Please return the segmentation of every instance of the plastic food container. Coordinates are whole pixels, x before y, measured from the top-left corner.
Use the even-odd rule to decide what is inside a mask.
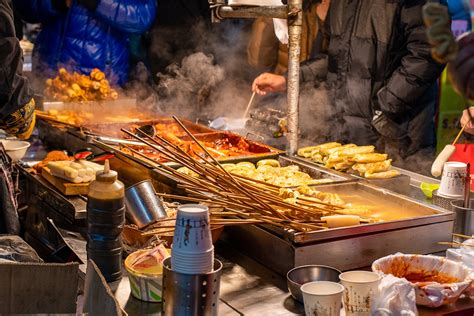
[[[163,271],[162,262],[157,263],[157,265],[142,269],[137,269],[132,267],[132,263],[139,257],[147,253],[150,253],[150,248],[145,250],[139,250],[129,255],[125,261],[125,267],[129,275],[129,279],[132,296],[140,300],[148,302],[162,302],[162,285]]]
[[[377,259],[372,265],[372,271],[384,274],[390,274],[400,278],[405,278],[411,283],[415,290],[417,304],[432,307],[438,307],[442,305],[453,303],[464,293],[471,290],[471,285],[474,275],[472,270],[460,263],[449,260],[443,257],[428,255],[397,254]]]
[[[2,143],[5,149],[7,154],[9,155],[13,162],[16,162],[22,159],[25,155],[27,150],[30,147],[30,143],[25,141],[11,140],[1,140],[0,142]]]

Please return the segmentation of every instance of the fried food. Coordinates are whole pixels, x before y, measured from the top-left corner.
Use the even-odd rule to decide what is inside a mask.
[[[388,156],[387,154],[374,153],[371,153],[367,154],[357,154],[353,157],[349,159],[356,163],[370,163],[381,162],[386,160]]]
[[[347,171],[351,169],[358,172],[362,176],[370,178],[387,178],[397,176],[398,172],[390,172],[391,164],[392,159],[388,159],[388,154],[376,153],[374,145],[358,146],[354,144],[348,144],[344,145],[334,142],[314,146],[302,148],[298,151],[298,155],[312,160],[318,163],[324,164],[326,168],[331,168],[340,171]]]
[[[339,154],[342,156],[349,156],[349,157],[360,154],[366,154],[373,153],[375,149],[375,147],[371,145],[367,146],[361,146],[346,148],[342,150],[341,150]]]
[[[257,167],[268,165],[266,166],[279,167],[280,167],[280,164],[278,160],[272,159],[264,159],[257,162]]]
[[[396,170],[390,170],[382,172],[370,173],[366,172],[364,176],[365,178],[370,179],[386,179],[395,177],[400,175],[400,172]]]
[[[341,144],[336,142],[329,142],[331,143],[326,143],[315,146],[304,147],[299,149],[297,152],[298,155],[307,158],[317,153],[322,153],[326,152],[332,148],[339,147],[341,146]]]
[[[39,173],[41,173],[41,170],[50,162],[58,161],[73,160],[73,158],[68,156],[64,151],[52,151],[48,153],[44,159],[33,167],[34,172]]]
[[[362,177],[367,172],[370,174],[380,172],[388,171],[391,167],[391,159],[389,159],[381,162],[369,163],[358,163],[353,166],[352,165],[352,169],[358,172]]]
[[[73,102],[91,101],[110,100],[114,100],[118,98],[118,92],[111,87],[103,72],[96,68],[92,70],[88,76],[76,72],[70,73],[64,68],[60,68],[58,71],[58,75],[54,78],[47,79],[45,93],[46,98],[54,101]]]

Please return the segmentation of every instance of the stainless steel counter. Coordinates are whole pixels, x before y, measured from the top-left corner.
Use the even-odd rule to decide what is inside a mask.
[[[303,305],[293,300],[287,291],[285,279],[253,260],[235,251],[230,245],[220,242],[216,245],[217,251],[217,258],[223,262],[223,274],[221,280],[219,315],[225,316],[246,315],[272,316],[277,315],[304,315],[304,310]],[[119,284],[115,286],[115,295],[122,308],[130,315],[161,315],[161,304],[148,303],[140,301],[131,296],[128,278],[124,276]]]
[[[219,315],[226,316],[247,315],[254,316],[304,315],[304,306],[291,298],[286,286],[286,279],[275,273],[246,256],[237,252],[228,244],[219,241],[216,246],[219,260],[223,262],[223,274],[221,280]],[[131,296],[128,279],[125,275],[114,292],[120,305],[130,316],[139,315],[161,315],[161,304],[141,302]],[[422,316],[454,315],[463,316],[474,315],[474,299],[460,299],[456,304],[451,304],[440,308],[434,309],[420,307],[418,313]],[[342,310],[341,316],[345,315]]]

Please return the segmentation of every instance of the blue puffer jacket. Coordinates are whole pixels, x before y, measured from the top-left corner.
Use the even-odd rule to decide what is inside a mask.
[[[127,81],[129,59],[128,46],[129,34],[141,34],[151,26],[156,14],[156,0],[99,0],[95,10],[91,11],[74,1],[71,7],[65,12],[58,11],[53,5],[51,0],[15,0],[14,5],[28,23],[42,23],[42,30],[38,36],[33,53],[33,70],[41,77],[55,77],[58,67],[64,67],[68,69],[88,73],[94,68],[98,68],[104,71],[111,84],[123,84]]]

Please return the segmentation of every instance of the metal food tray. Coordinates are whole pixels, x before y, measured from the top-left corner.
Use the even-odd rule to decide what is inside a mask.
[[[284,274],[293,267],[308,264],[320,264],[332,266],[344,270],[356,269],[370,266],[373,261],[381,257],[398,252],[423,254],[440,252],[446,250],[447,246],[437,244],[438,241],[450,241],[455,214],[434,206],[430,206],[391,191],[374,186],[370,184],[358,182],[350,182],[338,184],[328,184],[319,190],[326,192],[340,193],[343,199],[349,194],[366,201],[383,201],[382,210],[388,217],[395,215],[401,212],[407,213],[408,218],[389,220],[383,222],[309,232],[305,233],[283,230],[273,226],[265,225],[253,225],[234,227],[226,227],[224,238],[240,251],[260,262],[279,273]]]
[[[38,109],[45,111],[54,110],[64,110],[78,112],[90,112],[94,113],[99,111],[103,111],[105,107],[109,113],[112,108],[114,113],[121,112],[128,112],[131,110],[136,109],[137,104],[137,100],[134,98],[120,98],[115,100],[92,101],[76,102],[49,101],[44,101]]]
[[[295,155],[291,157],[298,161],[303,161],[309,164],[311,164],[323,169],[333,170],[335,172],[340,174],[344,174],[350,177],[376,185],[386,189],[388,189],[401,194],[406,195],[410,195],[410,177],[405,174],[401,174],[395,177],[386,179],[369,179],[360,176],[356,174],[343,172],[332,169],[327,168],[322,164],[316,162],[307,158],[300,157]]]
[[[332,185],[338,183],[349,182],[353,182],[357,181],[357,180],[347,175],[335,172],[326,168],[320,168],[316,166],[299,161],[285,155],[280,155],[278,160],[283,167],[291,165],[296,165],[300,167],[300,171],[304,172],[310,175],[314,179],[330,179],[334,181],[334,182],[323,183],[315,185],[310,186]]]
[[[235,163],[245,161],[256,162],[262,159],[269,159],[276,158],[284,152],[264,144],[247,139],[245,137],[229,132],[212,132],[194,136],[200,141],[210,141],[225,137],[230,137],[234,142],[244,138],[250,145],[250,149],[253,154],[230,157],[218,158],[217,160],[222,163]],[[116,157],[130,163],[141,164],[148,168],[153,168],[154,164],[141,157],[137,157],[131,154],[122,151],[119,146],[112,146],[99,141],[93,141],[96,145],[104,150],[112,150],[116,152]],[[173,162],[164,162],[163,164],[175,169],[181,167],[181,164]]]
[[[88,124],[84,124],[82,128],[89,131],[94,134],[104,136],[108,136],[120,138],[130,138],[124,134],[121,130],[122,128],[127,130],[132,131],[137,127],[148,125],[153,125],[162,124],[181,128],[173,119],[169,118],[161,118],[163,119],[146,120],[142,120],[135,122],[113,123]],[[190,132],[194,135],[198,135],[215,132],[217,131],[203,125],[195,124],[188,120],[182,119],[180,120]],[[183,131],[179,134],[173,133],[179,138],[183,137],[187,134]]]

